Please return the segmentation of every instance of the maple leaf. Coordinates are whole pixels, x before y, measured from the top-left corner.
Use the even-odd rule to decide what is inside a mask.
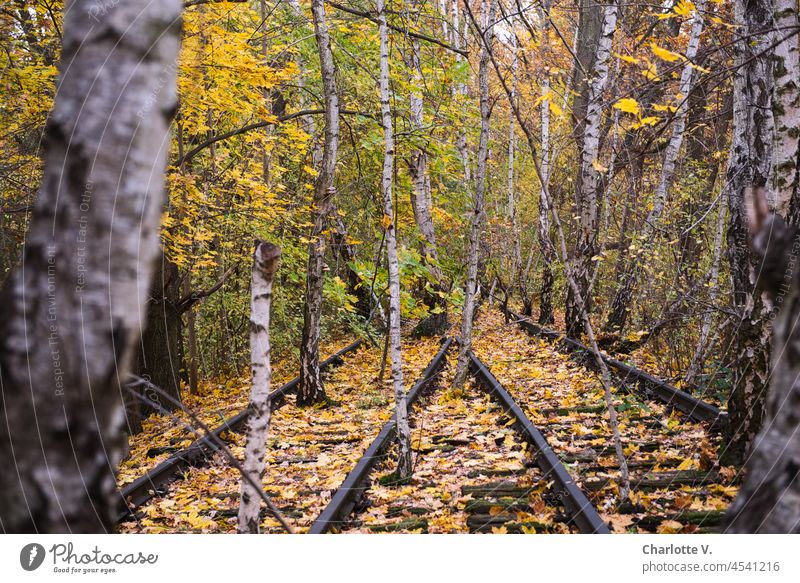
[[[626,113],[630,113],[636,115],[640,115],[640,106],[637,100],[632,98],[622,98],[615,103],[613,107],[622,111]]]

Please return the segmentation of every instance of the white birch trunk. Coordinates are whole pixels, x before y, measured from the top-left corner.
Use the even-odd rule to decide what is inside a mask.
[[[0,417],[0,528],[7,533],[92,533],[113,531],[118,517],[120,499],[113,471],[122,456],[124,415],[120,383],[125,378],[140,335],[158,247],[158,229],[163,197],[163,181],[169,143],[169,123],[177,105],[175,80],[180,39],[180,1],[131,0],[107,5],[100,11],[95,0],[72,0],[66,4],[60,74],[54,107],[46,125],[44,171],[31,219],[21,267],[9,276],[0,295]]]
[[[579,334],[581,329],[582,311],[590,309],[590,298],[588,292],[591,259],[596,253],[599,214],[598,191],[601,177],[594,164],[599,162],[603,96],[609,77],[609,66],[613,37],[616,29],[618,8],[617,3],[603,6],[603,22],[597,46],[593,75],[589,88],[587,108],[581,156],[581,184],[578,194],[578,210],[579,220],[577,241],[575,249],[574,273],[580,294],[569,293],[567,304],[567,331],[569,335]],[[577,295],[581,297],[580,304]]]
[[[462,28],[459,32],[460,9],[459,11],[459,0],[453,0],[452,8],[453,22],[453,47],[460,49],[467,49],[468,27],[468,19],[465,17],[461,23]],[[471,173],[467,140],[466,133],[463,129],[459,129],[456,138],[456,147],[462,162],[465,183],[469,183],[471,179]],[[455,90],[454,100],[458,100],[467,95],[467,85],[462,82],[457,82]],[[460,65],[465,58],[459,53],[455,53],[456,64]]]
[[[312,11],[320,61],[325,107],[325,139],[319,173],[315,185],[313,205],[313,221],[306,277],[306,295],[300,357],[301,379],[297,400],[299,405],[311,405],[327,400],[319,369],[319,348],[324,271],[325,231],[335,191],[334,178],[337,159],[339,136],[339,107],[331,42],[325,14],[324,0],[312,0]]]
[[[488,152],[490,104],[489,85],[489,76],[490,52],[493,40],[493,29],[496,0],[484,0],[483,9],[483,31],[477,31],[478,35],[483,32],[485,40],[482,44],[479,73],[481,126],[476,171],[474,204],[470,232],[467,277],[457,366],[453,383],[453,387],[461,387],[466,380],[468,369],[468,357],[471,346],[473,321],[477,284],[477,276],[481,234],[485,215],[484,198],[486,183],[486,167]]]
[[[685,56],[687,60],[682,71],[679,87],[680,102],[674,117],[672,133],[666,149],[660,179],[656,188],[653,206],[645,222],[643,238],[646,245],[652,246],[654,231],[664,209],[668,192],[674,176],[677,160],[684,138],[689,101],[688,97],[692,89],[693,75],[694,71],[693,62],[696,58],[704,25],[702,14],[705,4],[705,0],[698,0],[692,22],[690,37]]]
[[[723,195],[728,198],[729,218],[727,237],[731,277],[733,282],[732,307],[736,314],[733,324],[736,328],[733,380],[728,403],[729,418],[725,445],[719,456],[726,463],[742,463],[762,424],[770,367],[770,338],[769,311],[762,294],[757,291],[757,274],[763,271],[748,244],[747,217],[748,210],[744,196],[745,190],[753,186],[764,187],[771,181],[774,127],[771,104],[773,81],[771,60],[768,55],[773,36],[762,32],[771,28],[772,13],[769,0],[734,0],[735,23],[742,25],[734,47],[733,112],[733,132]]]
[[[797,33],[798,21],[797,0],[774,0],[774,26],[778,29],[775,35],[777,39],[784,39],[775,48],[773,57],[774,65],[773,115],[775,126],[775,142],[773,162],[773,180],[775,199],[774,207],[777,213],[783,216],[788,216],[791,224],[800,224],[800,132],[797,127],[800,122],[800,37]]]
[[[515,174],[516,140],[515,115],[510,107],[509,114],[507,176],[507,207],[508,217],[511,227],[513,251],[511,258],[512,267],[511,274],[519,274],[521,269],[521,241],[516,204],[516,197],[514,181]],[[512,12],[508,21],[511,32],[510,45],[512,56],[511,70],[512,82],[510,99],[516,101],[517,97],[518,50],[516,34],[514,32],[515,19]]]
[[[270,356],[270,343],[269,330],[273,280],[281,253],[279,248],[271,243],[258,242],[255,249],[252,273],[250,329],[251,363],[252,385],[250,396],[250,415],[247,423],[245,453],[243,469],[250,479],[243,478],[241,482],[241,499],[238,517],[238,532],[255,534],[259,532],[259,517],[261,494],[255,488],[254,484],[261,484],[265,468],[265,453],[271,413],[271,403],[270,394],[272,374]]]
[[[541,124],[540,135],[541,179],[545,184],[540,185],[540,195],[538,217],[538,239],[543,258],[542,281],[539,305],[539,323],[544,325],[553,323],[554,319],[552,300],[554,281],[553,267],[556,257],[555,251],[550,234],[551,228],[550,213],[546,203],[547,199],[544,190],[549,185],[550,175],[551,148],[550,143],[550,102],[549,95],[551,90],[550,76],[547,71],[543,76],[541,88],[542,101],[540,105],[540,116]],[[542,42],[542,47],[546,55],[549,48],[549,16],[550,4],[548,0],[540,14]]]
[[[395,397],[396,430],[398,446],[398,463],[395,475],[396,480],[405,480],[411,476],[412,468],[410,431],[408,419],[407,397],[403,384],[400,318],[400,280],[397,250],[397,236],[393,200],[394,141],[392,115],[390,104],[389,71],[389,54],[388,31],[384,1],[377,0],[380,41],[380,74],[379,78],[381,109],[381,117],[384,134],[384,155],[381,188],[383,197],[384,223],[386,234],[390,294],[389,315],[389,325],[391,368]]]

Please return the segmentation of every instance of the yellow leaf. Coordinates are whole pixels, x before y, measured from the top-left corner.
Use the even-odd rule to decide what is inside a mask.
[[[683,529],[683,524],[677,521],[673,520],[666,520],[661,523],[657,529],[658,534],[672,534],[681,532]]]
[[[618,109],[626,113],[630,113],[638,116],[640,113],[640,108],[639,104],[635,99],[631,98],[622,98],[614,104],[614,108]]]
[[[552,100],[551,99],[548,103],[550,111],[559,118],[563,113],[563,109]]]
[[[597,172],[602,174],[608,171],[608,168],[602,165],[599,161],[595,159],[595,160],[592,161],[592,166]]]
[[[688,16],[696,10],[694,3],[689,0],[680,0],[673,8],[673,12],[678,15],[683,16]]]
[[[637,123],[633,125],[633,129],[638,129],[646,125],[653,126],[658,122],[660,118],[652,116],[648,116],[643,118]]]
[[[629,55],[626,55],[618,53],[614,53],[614,57],[615,56],[628,63],[634,64],[638,64],[640,60],[636,58]]]
[[[392,223],[392,218],[388,215],[384,214],[382,220],[382,225],[384,229],[384,230],[388,230],[391,227]]]
[[[495,534],[507,534],[508,532],[505,526],[500,526],[502,527],[492,527],[492,533]]]
[[[648,62],[647,67],[642,71],[642,75],[648,79],[654,81],[659,81],[660,79],[656,68],[653,63]]]
[[[679,54],[659,46],[655,42],[651,42],[651,49],[656,56],[661,59],[669,62],[673,62],[682,59],[682,56]]]
[[[656,111],[661,112],[674,112],[678,109],[674,106],[659,104],[653,104],[652,108]]]
[[[543,101],[548,100],[552,100],[552,95],[553,97],[552,91],[548,91],[535,100],[533,104],[533,107],[538,107]]]

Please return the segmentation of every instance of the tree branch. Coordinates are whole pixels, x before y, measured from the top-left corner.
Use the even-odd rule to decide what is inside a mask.
[[[180,167],[190,160],[200,152],[206,148],[216,143],[248,132],[254,130],[285,122],[300,117],[308,115],[318,115],[326,113],[324,109],[306,109],[282,116],[272,120],[266,120],[249,124],[235,130],[216,135],[204,141],[187,152],[176,161],[175,166]],[[371,114],[349,110],[340,110],[340,114],[351,115],[357,115],[373,119],[376,117]]]
[[[176,305],[176,309],[180,315],[185,312],[201,299],[210,296],[221,288],[229,277],[235,270],[235,267],[231,267],[223,274],[219,281],[212,286],[212,287],[205,290],[188,294],[178,301]]]
[[[413,38],[434,44],[453,52],[463,55],[464,57],[468,57],[468,51],[456,48],[451,45],[433,37],[425,35],[421,33],[414,32],[398,26],[387,23],[387,27],[397,32],[405,34]],[[325,0],[325,3],[338,10],[367,19],[377,24],[379,23],[377,15],[345,6],[331,0]]]

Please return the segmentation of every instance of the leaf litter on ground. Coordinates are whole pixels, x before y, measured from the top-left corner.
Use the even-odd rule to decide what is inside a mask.
[[[707,425],[693,422],[659,402],[646,401],[615,386],[615,399],[626,456],[631,472],[632,495],[628,504],[619,505],[617,486],[618,473],[599,376],[559,350],[548,340],[531,337],[513,323],[505,324],[503,316],[496,310],[482,310],[475,326],[474,350],[523,408],[534,424],[542,430],[551,446],[615,532],[714,532],[719,525],[724,512],[736,494],[736,468],[719,466],[717,453],[721,437],[709,432]]]

